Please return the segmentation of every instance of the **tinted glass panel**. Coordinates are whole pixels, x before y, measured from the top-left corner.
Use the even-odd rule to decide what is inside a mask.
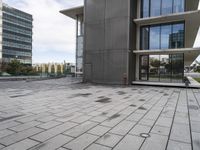
[[[164,25],[162,26],[161,27],[161,49],[167,49],[171,48],[170,45],[170,41],[169,43],[170,39],[170,36],[172,32],[172,26],[170,25]]]
[[[159,49],[160,47],[160,26],[155,26],[157,27],[151,27],[150,29],[149,44],[149,49]]]
[[[159,55],[150,55],[149,58],[149,81],[159,81],[159,74],[160,60]]]
[[[162,0],[162,15],[164,15],[172,13],[172,8],[173,0]]]
[[[172,64],[172,82],[179,83],[183,82],[183,77],[184,71],[183,67],[184,69],[184,60],[183,56],[185,55],[182,54],[173,54],[172,56],[171,54]]]
[[[170,37],[171,47],[172,48],[183,48],[184,46],[184,24],[174,24],[173,27],[172,32],[173,30],[173,32]]]
[[[180,12],[184,12],[185,2],[185,0],[174,0],[173,11],[175,13]]]
[[[150,13],[151,18],[153,16],[159,16],[160,15],[161,7],[161,0],[151,0],[151,2],[150,7],[151,5],[150,9],[151,15]]]
[[[143,29],[142,27],[141,34],[141,48],[142,50],[146,50],[149,49],[149,28],[148,27],[144,27]]]
[[[148,69],[149,63],[148,65],[149,61],[149,56],[141,56],[140,59],[140,80],[146,80],[144,81],[148,80]]]
[[[142,17],[145,17],[143,18],[148,17],[149,17],[149,0],[143,0],[142,11]]]
[[[171,80],[171,65],[169,55],[160,55],[160,72],[159,70],[160,74],[160,81],[163,82],[170,82]]]

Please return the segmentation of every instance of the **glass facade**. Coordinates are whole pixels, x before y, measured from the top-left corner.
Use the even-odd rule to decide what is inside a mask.
[[[20,61],[20,62],[24,64],[31,65],[32,63],[32,20],[33,22],[32,15],[31,15],[21,11],[7,6],[8,5],[3,5],[3,30],[2,37],[3,35],[2,42],[3,61],[8,62],[9,62],[14,59],[16,59]]]
[[[184,27],[184,23],[173,23],[169,24],[163,24],[159,25],[147,26],[141,27],[141,34],[140,32],[141,38],[141,42],[140,49],[143,50],[147,50],[166,49],[171,49],[180,48],[184,48],[184,38],[185,34]]]
[[[76,54],[76,75],[82,75],[83,71],[83,47],[84,31],[84,26],[83,19],[83,15],[77,15],[77,36],[76,34],[77,38]]]
[[[150,17],[165,15],[175,13],[184,12],[185,8],[185,0],[142,0],[141,11],[141,18]]]
[[[146,55],[140,56],[140,80],[144,81],[159,82],[168,82],[179,83],[183,82],[184,70],[184,54],[170,54],[168,55]]]

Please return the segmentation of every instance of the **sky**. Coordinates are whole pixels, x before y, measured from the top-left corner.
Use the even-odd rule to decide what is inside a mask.
[[[34,19],[33,24],[33,63],[40,63],[57,62],[61,62],[65,61],[74,63],[75,61],[75,32],[76,32],[75,25],[75,20],[65,16],[58,11],[69,8],[83,5],[83,0],[3,0],[4,3],[8,4],[8,5],[26,12],[32,14]]]

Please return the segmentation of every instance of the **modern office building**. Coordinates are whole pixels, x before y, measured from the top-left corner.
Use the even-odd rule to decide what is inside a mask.
[[[103,83],[110,84],[122,84],[127,77],[128,84],[146,81],[144,82],[182,83],[184,78],[184,66],[190,65],[197,58],[200,53],[200,48],[194,45],[198,43],[197,39],[200,23],[200,10],[198,10],[199,0],[85,0],[84,6],[61,11],[64,14],[79,21],[77,16],[83,15],[84,20],[83,65],[83,78],[85,82]],[[77,29],[79,24],[77,22]]]
[[[1,2],[0,7],[0,54],[0,58],[1,62],[7,63],[14,59],[18,60],[22,63],[27,65],[31,65],[32,63],[32,29],[33,27],[32,22],[33,20],[32,15],[26,13],[14,8],[7,6],[9,5],[3,4]]]
[[[76,20],[76,62],[75,66],[76,66],[75,72],[76,76],[83,76],[83,51],[84,29],[84,20],[83,11],[83,7],[78,7],[74,8],[66,10],[61,11],[61,13],[62,13]]]

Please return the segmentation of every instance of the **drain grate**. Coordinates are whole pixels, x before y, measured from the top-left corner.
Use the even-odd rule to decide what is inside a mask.
[[[146,133],[141,133],[140,136],[144,138],[149,138],[150,136],[150,134]]]

